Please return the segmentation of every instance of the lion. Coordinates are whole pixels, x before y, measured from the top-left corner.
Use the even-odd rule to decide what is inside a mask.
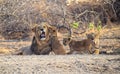
[[[53,51],[54,53],[60,55],[61,54],[65,54],[66,53],[64,48],[63,47],[60,43],[57,37],[57,28],[53,26],[51,26],[46,23],[41,23],[40,25],[36,25],[32,30],[34,33],[33,40],[32,38],[32,43],[30,47],[24,47],[27,49],[23,50],[20,50],[22,51],[18,53],[21,54],[23,54],[24,51],[24,54],[33,54],[40,55],[44,55],[48,54]]]
[[[35,31],[34,29],[35,35],[32,42],[31,48],[32,52],[34,52],[36,54],[48,54],[52,51],[56,54],[58,55],[63,54],[67,53],[66,52],[62,45],[61,46],[60,42],[57,37],[57,28],[53,26],[47,25],[44,24],[44,25],[40,27],[34,28],[36,29]],[[37,29],[38,28],[40,28],[40,31],[42,28],[41,34],[37,32],[36,33]]]
[[[66,50],[65,50],[60,42],[56,36],[53,36],[51,40],[51,48],[54,53],[58,55],[65,55],[66,54]]]
[[[30,46],[25,46],[27,47],[23,47],[18,50],[16,52],[10,53],[13,55],[32,55],[34,53],[30,50]]]
[[[95,48],[95,44],[93,40],[91,39],[85,39],[81,41],[77,41],[73,40],[70,38],[63,38],[63,45],[69,45],[70,49],[70,52],[66,53],[69,54],[75,54],[73,53],[77,54],[81,54],[85,53],[90,54],[94,53],[95,50],[92,48]]]
[[[51,48],[54,53],[58,55],[62,55],[66,54],[66,50],[64,49],[62,45],[58,39],[57,32],[58,34],[58,32],[57,28],[53,27],[52,27],[50,31],[51,35],[50,34],[51,44]]]

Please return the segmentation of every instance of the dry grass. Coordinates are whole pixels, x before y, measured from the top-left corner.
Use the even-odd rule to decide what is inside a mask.
[[[97,22],[99,20],[103,20],[103,18],[107,18],[108,17],[104,16],[104,10],[102,10],[102,6],[98,4],[99,5],[94,5],[94,3],[92,2],[100,1],[102,0],[88,0],[90,1],[86,0],[75,0],[77,2],[84,2],[83,3],[79,4],[74,4],[74,3],[69,6],[66,6],[65,0],[39,0],[41,1],[33,0],[27,0],[29,1],[23,0],[0,0],[1,4],[0,5],[0,31],[3,36],[8,36],[8,38],[6,37],[7,40],[9,37],[10,36],[14,36],[16,37],[12,37],[9,39],[14,39],[17,37],[15,35],[19,33],[24,33],[19,35],[22,35],[17,39],[24,38],[30,35],[30,30],[34,23],[38,24],[43,21],[45,21],[49,23],[50,25],[54,25],[58,27],[58,26],[62,25],[66,25],[67,27],[72,23],[75,21],[76,22],[80,22],[80,28],[79,30],[84,27],[87,27],[89,22],[93,21]],[[99,15],[103,17],[100,19]],[[69,0],[68,0],[70,2],[74,0]],[[84,3],[85,2],[87,2],[89,3],[85,3]],[[92,4],[90,3],[91,1],[92,3]],[[88,12],[83,12],[86,11]],[[90,20],[93,19],[95,20]],[[11,35],[12,34],[14,35]]]
[[[0,54],[5,54],[3,55],[10,54],[11,54],[12,51],[13,53],[12,49],[10,49],[3,47],[5,48],[1,47],[0,48]]]
[[[69,5],[73,3],[74,2],[78,4],[78,3],[83,2],[88,2],[93,4],[97,4],[98,2],[98,5],[100,1],[103,1],[101,0],[67,0],[66,3],[67,1],[67,5]]]
[[[0,54],[2,54],[6,55],[14,53],[18,50],[23,47],[30,46],[32,41],[31,40],[29,41],[24,41],[10,40],[1,40],[0,38]]]

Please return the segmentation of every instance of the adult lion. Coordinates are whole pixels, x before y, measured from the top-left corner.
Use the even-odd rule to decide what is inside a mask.
[[[38,55],[43,54],[49,54],[51,50],[50,43],[51,45],[50,33],[51,35],[50,30],[52,30],[52,27],[50,26],[46,23],[41,23],[40,25],[36,25],[32,30],[34,33],[34,35],[31,46],[30,48],[33,53]]]
[[[46,23],[42,23],[42,24],[37,26],[34,28],[33,29],[34,34],[35,32],[35,36],[33,38],[32,44],[30,49],[31,49],[34,54],[39,54],[37,55],[42,54],[48,54],[52,51],[56,54],[60,55],[61,54],[65,54],[66,52],[62,45],[60,43],[57,37],[57,28],[53,26],[51,26]]]
[[[28,47],[24,50],[22,50],[22,53],[18,53],[21,54],[23,54],[23,51],[25,55],[25,53],[30,54],[28,53],[32,54],[30,53],[38,55],[43,55],[48,54],[52,51],[56,54],[60,55],[61,54],[65,54],[66,52],[62,45],[60,43],[57,37],[57,28],[53,26],[51,26],[46,23],[41,23],[40,25],[36,25],[32,30],[34,33],[34,35],[31,46],[29,49]]]

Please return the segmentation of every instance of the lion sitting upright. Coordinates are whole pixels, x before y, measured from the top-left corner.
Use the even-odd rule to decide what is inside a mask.
[[[64,46],[65,45],[69,45],[70,49],[70,53],[69,51],[68,54],[73,54],[73,53],[77,54],[81,54],[85,53],[90,54],[94,53],[95,50],[92,48],[95,48],[95,44],[93,40],[94,39],[90,37],[90,38],[82,40],[83,41],[77,41],[73,40],[70,38],[64,38],[63,41]]]

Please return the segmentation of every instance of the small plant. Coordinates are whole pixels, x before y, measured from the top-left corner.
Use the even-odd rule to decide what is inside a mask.
[[[102,27],[101,22],[100,20],[97,27],[97,31],[101,31]]]
[[[99,21],[98,24],[97,28],[92,21],[92,23],[89,23],[89,29],[91,30],[95,29],[93,30],[101,31],[102,28],[101,21]]]
[[[94,29],[95,25],[94,27],[94,23],[89,23],[89,28],[90,30]]]
[[[71,24],[71,27],[77,29],[79,26],[79,22],[75,22]]]

